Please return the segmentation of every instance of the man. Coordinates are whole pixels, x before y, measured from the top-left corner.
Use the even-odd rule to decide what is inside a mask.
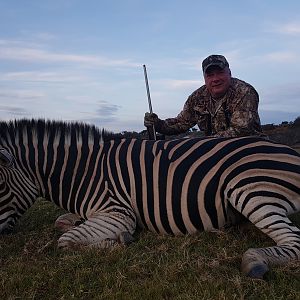
[[[159,119],[157,115],[148,113],[145,114],[144,123],[146,127],[154,126],[156,131],[163,134],[170,135],[186,132],[189,129],[197,124],[199,128],[206,136],[225,137],[233,137],[251,135],[262,135],[262,131],[258,111],[259,96],[255,89],[249,84],[236,78],[232,78],[228,62],[224,56],[220,55],[211,55],[202,61],[202,66],[205,84],[190,95],[187,100],[182,110],[177,117],[164,120]]]

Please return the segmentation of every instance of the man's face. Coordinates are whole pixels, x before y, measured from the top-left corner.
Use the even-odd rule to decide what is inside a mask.
[[[205,84],[213,98],[219,98],[223,96],[227,91],[231,83],[231,74],[230,70],[227,66],[223,69],[217,66],[212,66],[208,68],[204,74]]]

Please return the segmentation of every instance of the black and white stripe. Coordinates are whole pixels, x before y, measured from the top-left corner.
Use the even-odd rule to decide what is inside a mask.
[[[70,248],[80,245],[106,247],[120,241],[127,242],[135,229],[136,223],[154,232],[175,235],[197,232],[203,230],[209,231],[229,226],[243,216],[254,224],[276,242],[277,246],[259,249],[250,249],[244,254],[242,266],[244,272],[253,277],[261,277],[268,269],[268,264],[281,264],[293,259],[300,259],[300,230],[288,220],[288,215],[300,211],[300,155],[291,148],[256,137],[231,138],[181,139],[169,141],[146,141],[131,139],[116,139],[106,140],[106,136],[93,127],[80,124],[71,124],[33,120],[10,123],[0,122],[1,137],[0,144],[4,152],[1,166],[0,231],[8,227],[9,212],[19,217],[33,202],[36,195],[45,197],[71,213],[57,221],[57,226],[65,231],[59,241],[59,247]],[[11,166],[4,165],[9,163],[8,156],[12,156],[14,161]],[[15,210],[7,199],[13,199]],[[78,220],[84,220],[81,225],[75,226]],[[12,178],[21,178],[17,182]],[[10,227],[14,223],[10,220]]]

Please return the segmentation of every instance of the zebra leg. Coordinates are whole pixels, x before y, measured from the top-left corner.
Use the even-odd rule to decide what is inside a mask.
[[[262,279],[264,275],[269,269],[269,265],[282,265],[294,260],[300,260],[300,229],[294,226],[287,216],[288,211],[278,200],[273,198],[273,202],[263,199],[249,201],[237,201],[236,209],[242,213],[247,218],[258,228],[264,233],[274,240],[277,245],[272,247],[262,248],[252,248],[247,250],[243,255],[241,268],[243,273],[250,277]]]
[[[291,222],[286,216],[277,214],[278,218],[274,221],[264,219],[254,224],[263,232],[273,239],[277,245],[272,247],[252,249],[248,249],[244,254],[242,260],[242,266],[241,264],[242,271],[250,277],[258,278],[262,279],[264,275],[269,269],[269,265],[282,265],[294,260],[300,260],[300,230],[295,226]]]
[[[62,232],[66,232],[83,223],[85,221],[81,217],[75,214],[71,213],[66,213],[66,214],[59,216],[55,222],[55,228]]]
[[[130,211],[121,209],[117,211],[103,212],[98,212],[91,216],[90,218],[80,225],[69,230],[60,237],[58,241],[58,247],[64,250],[86,248],[109,248],[119,243],[127,245],[133,241],[132,233],[134,233],[136,225],[136,219],[134,214]]]

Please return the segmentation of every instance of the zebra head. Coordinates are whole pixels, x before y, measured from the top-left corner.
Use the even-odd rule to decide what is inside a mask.
[[[14,156],[4,148],[0,148],[0,233],[4,234],[6,233],[10,233],[17,221],[34,202],[38,195],[38,187],[29,179],[26,176],[17,166]]]

